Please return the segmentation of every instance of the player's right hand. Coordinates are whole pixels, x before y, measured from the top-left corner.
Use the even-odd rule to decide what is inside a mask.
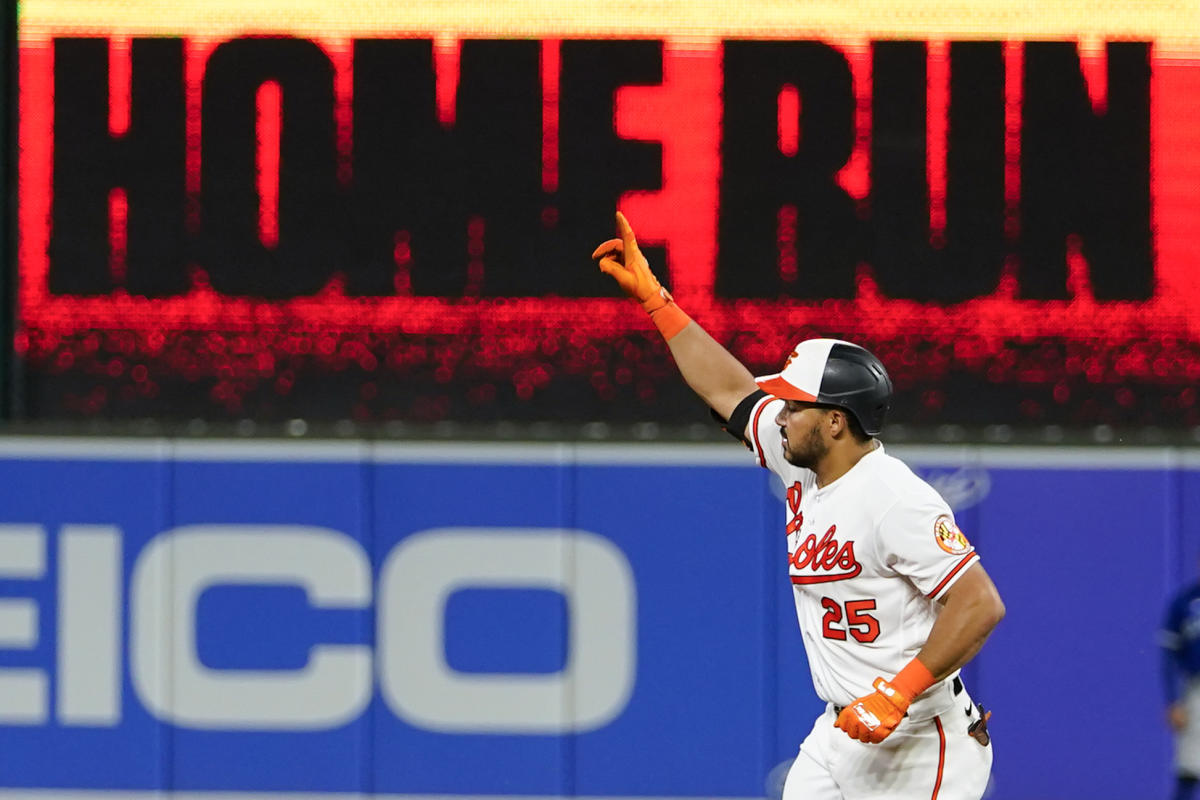
[[[1168,721],[1172,729],[1177,732],[1182,730],[1187,726],[1188,718],[1187,710],[1183,703],[1179,702],[1169,705],[1167,714]]]
[[[615,214],[619,238],[607,240],[596,248],[592,255],[592,259],[599,259],[599,269],[614,278],[625,293],[639,302],[648,313],[658,310],[671,301],[671,296],[655,277],[639,248],[631,226],[620,211]]]

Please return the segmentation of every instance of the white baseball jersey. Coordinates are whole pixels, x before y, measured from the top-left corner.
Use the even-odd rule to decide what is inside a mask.
[[[783,401],[767,396],[754,407],[748,428],[749,438],[760,464],[780,476],[786,489],[787,565],[815,691],[822,699],[841,707],[870,692],[875,677],[891,678],[907,664],[924,645],[941,606],[936,602],[979,556],[957,527],[951,509],[935,490],[900,461],[884,452],[882,445],[859,460],[846,474],[818,489],[814,471],[792,465],[784,459],[781,433],[774,421]],[[914,721],[931,718],[953,705],[952,675],[920,696],[910,707],[908,717]]]

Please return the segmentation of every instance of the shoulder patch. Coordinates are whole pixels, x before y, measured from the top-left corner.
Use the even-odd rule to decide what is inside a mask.
[[[935,521],[933,530],[936,542],[942,550],[952,555],[961,555],[970,551],[973,547],[949,515],[941,515]]]

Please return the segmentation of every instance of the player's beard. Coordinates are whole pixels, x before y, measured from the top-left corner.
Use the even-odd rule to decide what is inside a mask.
[[[829,451],[828,445],[822,440],[819,428],[815,426],[798,442],[794,442],[788,437],[787,445],[784,449],[784,457],[790,464],[815,471],[816,465]]]

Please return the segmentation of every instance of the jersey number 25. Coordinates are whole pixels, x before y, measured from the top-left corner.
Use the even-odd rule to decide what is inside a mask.
[[[875,599],[861,600],[853,600],[845,602],[845,626],[842,628],[843,614],[842,607],[833,599],[826,597],[821,600],[822,607],[826,609],[823,619],[823,638],[844,641],[847,637],[847,631],[858,642],[867,643],[872,642],[878,637],[880,632],[878,619],[864,612],[876,609]]]

